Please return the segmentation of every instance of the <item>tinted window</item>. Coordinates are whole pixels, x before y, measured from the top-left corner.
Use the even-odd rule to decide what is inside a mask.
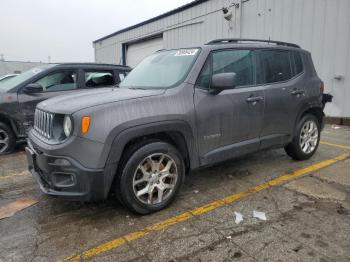
[[[67,70],[69,71],[63,71],[50,74],[42,78],[35,82],[36,83],[40,84],[43,88],[44,92],[61,91],[72,90],[77,88],[76,82],[77,78],[75,71],[71,71]]]
[[[88,71],[90,72],[85,72],[85,86],[94,88],[97,87],[101,87],[114,85],[115,83],[112,71]]]
[[[291,78],[291,69],[290,56],[288,51],[264,50],[263,51],[259,51],[260,65],[257,71],[257,78],[258,84],[273,83],[278,82],[285,81]]]
[[[204,89],[209,89],[210,84],[211,72],[211,59],[209,58],[206,62],[197,80],[197,81],[196,85]]]
[[[252,57],[253,55],[253,51],[247,50],[223,50],[225,51],[214,52],[212,60],[213,62],[213,74],[231,72],[236,73],[236,80],[237,86],[245,86],[254,84],[254,65]]]
[[[295,71],[295,75],[300,74],[302,71],[303,73],[303,65],[300,53],[298,52],[293,52],[294,60]]]

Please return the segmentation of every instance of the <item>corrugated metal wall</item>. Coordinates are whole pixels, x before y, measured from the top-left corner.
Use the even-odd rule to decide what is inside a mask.
[[[317,71],[326,84],[326,91],[334,95],[333,103],[327,105],[326,112],[329,116],[350,117],[350,59],[350,0],[250,0],[246,1],[210,0],[194,7],[106,39],[94,45],[96,62],[122,63],[122,44],[158,34],[163,34],[164,48],[173,48],[200,45],[216,38],[237,37],[257,38],[288,41],[299,44],[305,49],[311,51]],[[230,23],[224,20],[221,8],[231,6],[233,17]],[[240,3],[240,8],[232,7],[233,3]],[[341,76],[340,80],[334,77]]]
[[[95,53],[95,58],[96,62],[119,63],[122,61],[122,44],[149,37],[153,35],[163,34],[164,48],[173,48],[200,45],[213,39],[224,37],[239,37],[240,21],[240,9],[232,8],[233,12],[233,20],[230,25],[224,18],[221,9],[225,6],[229,6],[233,3],[240,3],[240,0],[233,1],[225,0],[211,0],[198,5],[194,7],[158,20],[156,21],[128,31],[111,37],[100,42],[94,43]]]
[[[251,38],[249,37],[268,39],[287,41],[299,44],[303,48],[311,52],[319,76],[324,80],[326,87],[326,91],[334,95],[333,103],[327,105],[326,111],[329,116],[350,117],[350,4],[350,0],[250,0],[243,4],[242,15],[242,37]],[[342,76],[342,79],[336,79],[336,76]]]

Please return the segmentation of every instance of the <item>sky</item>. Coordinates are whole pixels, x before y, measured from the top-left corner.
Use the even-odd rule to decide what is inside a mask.
[[[81,0],[0,0],[0,54],[8,61],[35,61],[48,62],[49,56],[51,57],[51,62],[94,62],[93,41],[104,36],[171,10],[192,1],[192,0]]]

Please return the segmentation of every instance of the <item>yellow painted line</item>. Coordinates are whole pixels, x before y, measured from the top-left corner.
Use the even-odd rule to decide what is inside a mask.
[[[350,150],[350,146],[343,145],[337,144],[332,143],[324,141],[320,141],[320,144],[326,145],[334,147],[342,148],[343,149]]]
[[[259,185],[252,187],[245,191],[234,194],[214,201],[210,203],[173,217],[167,219],[147,227],[139,231],[133,232],[91,248],[77,255],[65,258],[63,261],[75,262],[95,257],[100,254],[119,247],[127,243],[144,237],[154,232],[166,229],[171,226],[208,212],[215,209],[243,198],[252,194],[263,190],[272,187],[314,171],[324,168],[344,159],[348,158],[350,154],[342,154],[331,159],[325,160],[307,167],[299,169],[291,173],[281,176]]]

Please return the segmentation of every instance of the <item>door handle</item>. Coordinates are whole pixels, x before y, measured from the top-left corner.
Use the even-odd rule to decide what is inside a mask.
[[[291,92],[292,95],[301,95],[305,93],[305,91],[300,89],[293,89]]]
[[[258,102],[264,100],[264,97],[260,96],[256,96],[258,97],[248,97],[246,100],[246,102],[251,103]]]

